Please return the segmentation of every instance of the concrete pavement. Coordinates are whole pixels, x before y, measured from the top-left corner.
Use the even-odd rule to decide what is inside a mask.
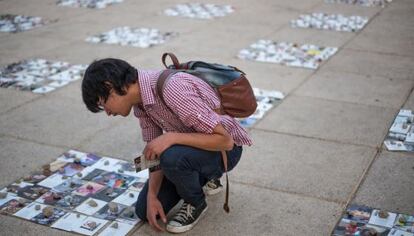
[[[274,108],[250,130],[256,144],[246,149],[239,165],[230,175],[231,185],[230,204],[232,211],[227,215],[222,209],[224,194],[208,198],[209,210],[206,216],[188,235],[329,235],[348,203],[356,203],[391,211],[414,214],[414,193],[411,189],[414,182],[414,153],[391,153],[382,148],[382,143],[393,120],[401,107],[414,110],[414,0],[395,0],[384,8],[354,6],[339,4],[325,4],[323,0],[293,1],[274,0],[266,1],[231,0],[225,2],[235,7],[235,12],[225,17],[210,21],[195,20],[162,15],[162,10],[182,1],[161,0],[157,1],[140,1],[128,0],[101,10],[57,7],[54,0],[0,0],[0,14],[20,14],[38,16],[57,21],[36,29],[16,34],[0,33],[0,62],[2,66],[28,58],[40,58],[86,64],[97,58],[110,57],[121,58],[140,68],[161,68],[160,56],[167,51],[173,51],[183,61],[197,59],[234,65],[244,70],[255,87],[282,91],[287,96],[280,105]],[[131,115],[128,119],[110,118],[103,114],[97,115],[88,112],[82,102],[80,90],[81,80],[44,95],[10,89],[0,89],[0,187],[4,186],[51,161],[64,151],[75,149],[129,160],[144,148],[137,120]],[[244,61],[236,58],[237,51],[261,38],[336,47],[340,50],[317,70],[294,68],[275,64]],[[98,44],[90,44],[84,41],[86,37],[108,31],[117,26],[149,27],[178,32],[178,36],[165,44],[146,49]],[[352,33],[290,28],[290,21],[301,14],[314,12],[352,14],[370,17],[370,21],[361,32]],[[10,217],[0,215],[0,235],[67,235],[71,234]],[[156,235],[148,225],[143,225],[132,235]],[[198,2],[221,3],[203,0]]]

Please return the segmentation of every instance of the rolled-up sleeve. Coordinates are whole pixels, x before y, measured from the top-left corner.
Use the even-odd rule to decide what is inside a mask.
[[[134,114],[139,120],[140,126],[142,130],[143,141],[148,142],[152,141],[154,139],[159,136],[163,133],[162,129],[154,123],[151,119],[142,109],[135,107],[134,108]]]
[[[185,125],[192,128],[201,133],[212,133],[214,128],[220,123],[220,116],[203,100],[199,94],[203,92],[202,90],[207,88],[207,84],[200,86],[196,86],[193,81],[187,79],[183,79],[179,77],[173,77],[166,83],[163,95],[165,102],[168,106],[179,118]]]

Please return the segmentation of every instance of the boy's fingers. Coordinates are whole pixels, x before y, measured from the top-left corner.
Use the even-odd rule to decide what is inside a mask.
[[[159,212],[161,219],[163,222],[163,223],[167,223],[167,220],[163,209],[162,206],[159,210]]]

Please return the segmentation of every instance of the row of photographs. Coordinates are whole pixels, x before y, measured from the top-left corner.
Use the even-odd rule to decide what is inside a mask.
[[[148,171],[135,172],[134,164],[125,161],[109,157],[101,157],[90,153],[86,153],[70,150],[48,165],[42,166],[43,169],[16,181],[0,191],[0,213],[10,215],[54,228],[87,235],[93,235],[99,232],[109,236],[116,231],[116,235],[124,235],[141,222],[135,213],[135,205],[140,192],[148,178]]]
[[[282,99],[284,99],[284,95],[280,92],[275,90],[265,90],[257,88],[253,88],[253,91],[256,98],[257,104],[257,108],[255,112],[250,116],[246,118],[239,118],[238,120],[243,127],[248,128],[253,126],[258,120],[262,119],[267,112],[268,111],[272,108],[275,107],[280,104]]]
[[[395,119],[391,127],[390,127],[388,135],[384,142],[385,147],[390,151],[397,151],[414,152],[414,125],[413,127],[414,119],[414,115],[412,110],[405,109],[401,109]]]
[[[31,91],[35,93],[46,93],[66,85],[81,78],[87,66],[85,65],[71,65],[67,62],[55,61],[49,61],[44,59],[40,59],[36,59],[24,60],[19,62],[10,64],[0,69],[0,87],[7,88],[14,88]]]
[[[414,236],[414,216],[410,215],[394,213],[359,205],[351,205],[346,211],[344,215],[334,230],[333,236],[358,236],[365,235],[388,236]]]

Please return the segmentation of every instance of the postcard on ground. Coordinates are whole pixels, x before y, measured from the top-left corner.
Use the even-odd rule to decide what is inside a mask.
[[[345,218],[351,220],[365,223],[369,223],[368,222],[371,216],[373,209],[365,206],[355,205],[351,205],[346,211]]]
[[[19,211],[14,214],[14,216],[29,220],[31,219],[42,212],[42,211],[47,205],[35,202],[32,202],[30,203]]]
[[[124,188],[124,189],[128,188],[131,183],[135,181],[135,177],[124,175],[118,173],[112,172],[110,172],[96,177],[92,179],[92,181],[111,188]]]
[[[375,232],[374,236],[375,235],[380,236],[387,236],[390,230],[388,229],[360,222],[350,220],[346,219],[342,219],[339,224],[338,224],[334,230],[333,235],[336,236],[354,236],[371,235],[370,232]]]
[[[90,196],[94,195],[98,192],[102,190],[102,189],[106,187],[102,185],[97,183],[91,182],[87,182],[81,186],[74,191],[73,193],[78,195],[85,196]]]
[[[73,229],[78,228],[82,225],[83,222],[88,216],[82,214],[76,213],[68,213],[54,223],[51,227],[54,228],[61,229],[67,231],[73,231]]]
[[[73,230],[71,231],[86,235],[93,235],[97,232],[109,222],[106,220],[101,219],[93,217],[87,217],[78,228],[73,228]]]
[[[397,215],[397,214],[389,212],[378,210],[373,210],[371,217],[369,220],[369,224],[377,225],[380,226],[385,227],[392,228],[396,219]]]
[[[124,236],[128,234],[134,227],[134,225],[126,224],[127,223],[118,222],[114,221],[116,222],[113,222],[105,229],[98,235],[101,236],[111,236],[115,235],[120,236]]]
[[[102,208],[96,213],[94,214],[94,218],[95,217],[108,220],[114,220],[120,216],[122,211],[126,208],[126,206],[121,204],[115,203],[114,204],[113,202],[106,205]],[[110,205],[111,203],[111,207]]]
[[[38,183],[38,185],[43,186],[48,188],[52,188],[63,183],[66,180],[64,179],[63,179],[61,174],[57,173],[51,175],[45,179]]]
[[[50,216],[45,216],[42,212],[32,218],[31,221],[35,222],[39,224],[46,225],[50,226],[52,224],[66,214],[67,212],[61,209],[55,208],[53,208],[53,214]]]
[[[140,193],[135,191],[129,190],[128,190],[113,200],[113,202],[129,206],[132,206],[137,201],[139,194]]]
[[[139,223],[140,221],[140,220],[136,214],[135,210],[135,206],[131,206],[126,208],[121,212],[121,215],[115,220],[125,223],[135,225]]]
[[[100,191],[96,194],[93,196],[96,200],[97,199],[104,201],[109,202],[113,200],[125,192],[125,189],[117,188],[112,188],[106,187],[106,188]]]
[[[12,198],[0,206],[0,213],[4,214],[8,214],[12,215],[19,211],[28,205],[31,201],[18,197],[14,198]]]
[[[8,194],[4,197],[6,198],[0,199],[0,207],[4,204],[13,199],[16,199],[17,197],[17,195],[13,193],[6,193]],[[3,190],[2,192],[4,192]]]
[[[31,200],[35,200],[50,190],[49,188],[44,187],[36,185],[32,185],[34,186],[27,186],[23,188],[20,189],[17,194],[20,197],[25,198]]]
[[[19,181],[20,182],[16,182],[9,185],[5,188],[0,191],[1,192],[6,192],[10,193],[17,194],[20,189],[25,187],[28,186],[34,186],[32,185],[34,184],[30,183]],[[0,200],[1,202],[1,198]]]
[[[97,199],[89,198],[82,203],[82,204],[75,208],[75,211],[88,215],[92,215],[99,211],[102,208],[108,203]]]
[[[100,169],[95,168],[86,175],[85,176],[83,179],[83,180],[90,181],[97,177],[102,175],[105,174],[110,173],[110,172]]]
[[[397,216],[397,220],[395,222],[394,228],[409,232],[414,233],[414,216],[402,214],[400,214]]]
[[[135,182],[134,182],[130,185],[128,190],[130,190],[140,192],[142,190],[145,185],[147,181],[147,179],[141,178],[137,178]]]
[[[119,161],[119,159],[116,159],[108,157],[102,157],[101,159],[96,162],[93,166],[94,167],[98,169],[106,170],[106,171],[110,172],[114,171],[114,167]]]
[[[53,187],[52,190],[58,192],[64,193],[68,193],[73,191],[81,186],[85,183],[84,181],[80,179],[72,178],[73,179],[68,179],[64,180],[61,184],[58,185]]]
[[[66,195],[61,199],[55,203],[55,206],[60,207],[66,209],[72,209],[78,206],[84,202],[88,197],[72,194],[68,195]]]

